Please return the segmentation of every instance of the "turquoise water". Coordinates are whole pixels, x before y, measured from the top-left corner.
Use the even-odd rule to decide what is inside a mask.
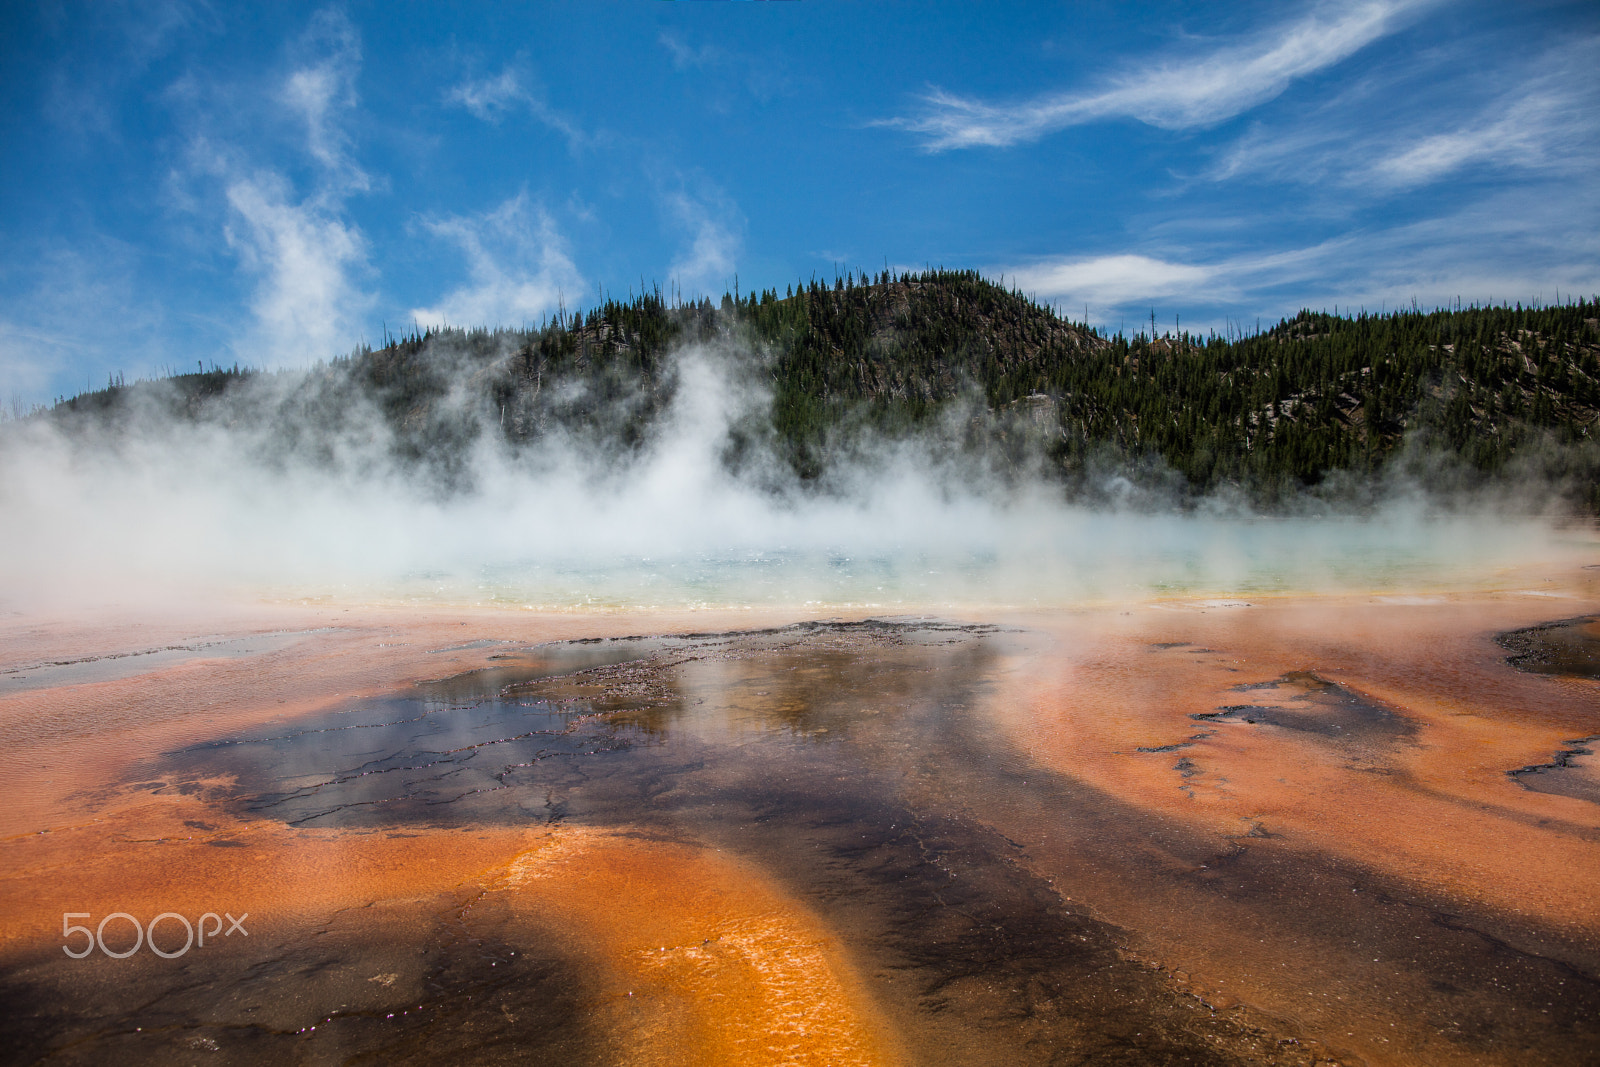
[[[724,550],[650,557],[623,553],[602,557],[549,556],[502,559],[408,571],[362,585],[329,588],[331,595],[365,594],[401,600],[478,604],[546,611],[627,611],[783,607],[878,611],[971,606],[1033,607],[1167,596],[1258,596],[1278,593],[1512,588],[1526,581],[1529,566],[1573,565],[1600,560],[1592,531],[1555,530],[1540,524],[1430,521],[1402,523],[1347,520],[1210,520],[1167,517],[1089,516],[1071,530],[1019,530],[986,544],[897,546]]]

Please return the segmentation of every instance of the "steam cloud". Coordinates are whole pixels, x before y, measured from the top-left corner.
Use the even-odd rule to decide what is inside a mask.
[[[1446,581],[1490,582],[1504,568],[1574,555],[1593,538],[1535,518],[1498,516],[1490,508],[1444,510],[1396,485],[1374,510],[1265,518],[1216,501],[1186,512],[1165,506],[1111,470],[1099,479],[1097,507],[1070,501],[1058,484],[1026,476],[1002,482],[921,442],[878,442],[838,461],[824,493],[803,487],[779,457],[758,444],[734,469],[727,461],[731,430],[770,404],[748,353],[701,344],[677,353],[675,391],[649,442],[635,453],[606,452],[573,435],[550,434],[535,447],[513,450],[463,390],[447,401],[482,426],[462,467],[442,485],[395,459],[390,426],[372,406],[346,406],[318,451],[286,447],[282,429],[241,419],[181,421],[136,408],[116,440],[62,431],[45,419],[11,423],[0,436],[0,502],[6,517],[0,548],[0,607],[15,610],[222,596],[422,599],[585,610],[806,604],[884,612],[982,605],[1046,605],[1177,592],[1249,595],[1280,589],[1415,589]],[[259,375],[245,386],[263,406],[296,386],[296,374]]]

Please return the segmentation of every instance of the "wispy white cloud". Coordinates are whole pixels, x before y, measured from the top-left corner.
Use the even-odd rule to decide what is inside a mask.
[[[1012,104],[990,103],[936,89],[924,97],[925,112],[884,122],[925,136],[925,148],[936,151],[977,146],[1004,146],[1032,140],[1069,127],[1112,118],[1129,118],[1162,128],[1175,129],[1210,126],[1278,97],[1292,81],[1332,66],[1398,29],[1423,0],[1371,0],[1334,9],[1320,8],[1239,42],[1216,47],[1202,54],[1129,65],[1096,89],[1051,94]]]
[[[1600,96],[1591,80],[1576,82],[1573,88],[1544,84],[1502,99],[1474,119],[1451,130],[1426,136],[1409,147],[1400,147],[1379,159],[1371,168],[1371,175],[1396,187],[1412,187],[1435,181],[1473,165],[1487,164],[1498,167],[1545,171],[1552,170],[1591,169],[1600,151]]]
[[[365,236],[346,210],[349,196],[371,189],[371,179],[355,158],[346,124],[358,101],[355,85],[361,66],[360,37],[338,10],[320,11],[290,53],[294,61],[275,98],[284,113],[304,125],[303,149],[315,165],[314,180],[301,191],[279,169],[246,167],[248,148],[225,143],[203,151],[211,171],[222,180],[230,218],[223,233],[246,273],[255,279],[250,303],[255,319],[252,329],[235,342],[244,358],[271,366],[297,365],[339,354],[353,345],[377,297],[362,285],[372,273]]]
[[[1546,186],[1509,187],[1460,208],[1390,227],[1352,232],[1340,245],[1270,278],[1281,288],[1262,287],[1264,292],[1298,289],[1314,307],[1331,301],[1382,307],[1415,298],[1425,306],[1443,305],[1459,297],[1466,302],[1554,300],[1558,291],[1564,296],[1600,293],[1600,207],[1583,187],[1563,189]]]
[[[674,68],[679,71],[706,66],[722,58],[722,52],[714,46],[708,44],[695,48],[687,44],[680,37],[670,32],[664,31],[658,36],[658,41],[671,55]]]
[[[256,320],[254,335],[245,342],[246,354],[272,366],[295,365],[332,357],[351,347],[363,321],[375,303],[375,296],[361,287],[357,279],[368,272],[367,246],[360,229],[342,215],[337,204],[318,197],[299,200],[281,175],[265,172],[231,181],[226,191],[229,204],[242,226],[230,225],[225,232],[230,246],[238,252],[245,268],[259,278],[250,304]]]
[[[305,123],[307,150],[324,169],[325,178],[343,182],[351,191],[364,191],[370,187],[370,179],[354,160],[343,118],[359,102],[354,84],[362,63],[360,41],[356,30],[340,12],[331,9],[317,13],[296,49],[304,61],[286,76],[280,95],[284,104]]]
[[[1426,137],[1416,144],[1380,160],[1370,169],[1374,175],[1395,186],[1410,187],[1431,182],[1472,163],[1495,163],[1509,165],[1538,165],[1546,162],[1542,143],[1556,102],[1550,98],[1524,97],[1505,110],[1499,120],[1464,127]]]
[[[1115,253],[1106,255],[1047,260],[1002,271],[1009,285],[1013,283],[1023,291],[1071,305],[1119,306],[1154,299],[1163,299],[1180,296],[1188,300],[1215,299],[1217,284],[1225,272],[1216,265],[1182,263],[1138,253]]]
[[[550,106],[525,69],[518,65],[507,65],[494,78],[468,79],[454,86],[445,93],[446,103],[463,107],[480,120],[497,124],[510,113],[522,111],[565,137],[572,148],[580,147],[586,140],[585,134],[577,124]]]
[[[464,81],[448,90],[445,95],[446,102],[462,106],[479,119],[497,124],[513,106],[525,103],[529,95],[516,71],[508,66],[493,78]]]
[[[568,245],[545,210],[522,193],[483,215],[468,217],[452,216],[422,221],[429,232],[456,245],[466,259],[470,283],[452,291],[431,307],[413,309],[412,315],[420,325],[502,326],[537,320],[556,308],[561,298],[583,292],[586,286],[570,255]]]
[[[752,100],[765,102],[792,89],[785,59],[781,53],[768,52],[760,55],[733,51],[715,44],[692,45],[676,34],[665,30],[658,37],[658,42],[670,55],[674,70],[680,73],[695,71],[706,75],[708,93],[704,100],[714,111],[727,113],[739,102]]]
[[[1453,106],[1442,108],[1432,98],[1412,103],[1416,88],[1404,80],[1382,79],[1326,102],[1285,129],[1257,126],[1228,146],[1206,176],[1216,180],[1248,176],[1295,183],[1332,184],[1384,193],[1426,185],[1477,167],[1551,174],[1591,173],[1600,155],[1600,83],[1587,74],[1600,62],[1600,38],[1582,38],[1508,67],[1475,72],[1446,83]],[[1462,64],[1459,55],[1435,56],[1426,72],[1434,82]],[[1383,122],[1373,122],[1373,110],[1383,105]]]
[[[1179,241],[1162,240],[1168,250],[1157,255],[1148,246],[1090,256],[1049,257],[996,269],[1025,292],[1060,305],[1070,315],[1087,303],[1090,322],[1115,325],[1124,314],[1134,323],[1152,307],[1181,310],[1185,326],[1202,328],[1225,319],[1275,318],[1298,307],[1391,309],[1415,299],[1426,308],[1464,302],[1547,300],[1600,293],[1600,212],[1579,189],[1557,194],[1548,189],[1518,188],[1506,190],[1464,207],[1396,225],[1353,229],[1311,244],[1242,249],[1215,257],[1188,253]]]
[[[682,188],[663,194],[663,204],[670,218],[686,235],[687,241],[669,267],[669,276],[685,295],[719,293],[731,286],[742,244],[743,218],[734,204],[718,191],[707,188],[694,195]]]
[[[1104,324],[1130,311],[1137,315],[1152,304],[1183,308],[1255,306],[1262,292],[1314,276],[1317,264],[1325,265],[1349,245],[1349,238],[1336,238],[1314,246],[1264,251],[1211,259],[1163,257],[1140,252],[1116,252],[1094,256],[1046,258],[999,271],[1008,283],[1039,299],[1060,305],[1065,314],[1085,305],[1089,321]]]

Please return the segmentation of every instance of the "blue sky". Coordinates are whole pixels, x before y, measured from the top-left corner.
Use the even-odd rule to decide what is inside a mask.
[[[655,283],[690,294],[770,287],[850,269],[976,268],[1112,330],[1149,320],[1202,330],[1322,308],[1557,298],[1600,290],[1600,6],[1588,2],[1096,3],[699,2],[226,4],[222,3],[6,3],[0,42],[4,167],[0,171],[0,400],[44,401],[107,381],[214,362],[301,366],[418,322],[516,325]]]

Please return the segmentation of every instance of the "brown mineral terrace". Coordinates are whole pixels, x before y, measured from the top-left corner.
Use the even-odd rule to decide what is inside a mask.
[[[1497,634],[1571,618],[1576,641],[1595,638],[1600,571],[1577,567],[1518,573],[1493,589],[1161,599],[1024,611],[963,609],[957,617],[797,627],[818,613],[760,611],[587,615],[325,604],[75,619],[13,616],[0,625],[0,992],[13,1007],[0,1039],[10,1061],[153,1063],[213,1050],[230,1059],[712,1064],[986,1062],[1552,1064],[1600,1061],[1600,786],[1583,741],[1600,736],[1600,681],[1516,670]],[[178,958],[65,954],[62,915],[88,913],[91,929],[111,913],[242,916],[245,929]],[[422,681],[539,662],[544,647],[588,650],[584,667],[528,671],[499,697],[430,697],[437,735],[395,734],[422,713],[359,714]],[[458,795],[439,785],[496,760],[492,773]],[[535,711],[559,723],[546,734],[501,723]],[[453,739],[458,705],[480,716],[471,739]],[[103,935],[112,952],[133,943],[120,918]],[[641,635],[677,639],[626,644],[548,645]],[[161,943],[175,952],[183,931],[168,919]]]

